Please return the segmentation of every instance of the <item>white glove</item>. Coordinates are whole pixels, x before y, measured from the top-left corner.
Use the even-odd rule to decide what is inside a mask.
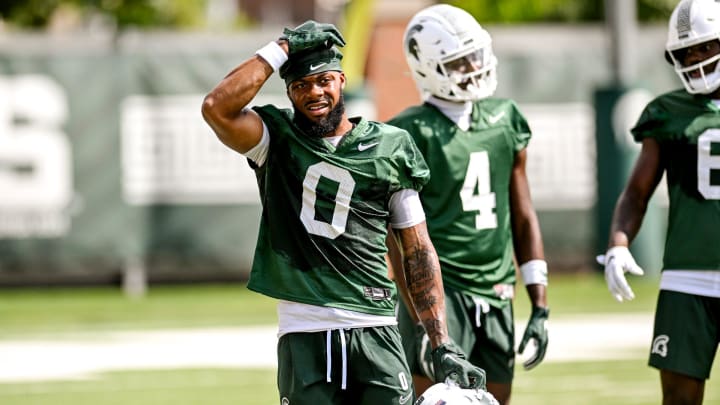
[[[626,272],[636,275],[644,275],[643,271],[636,263],[627,247],[623,246],[615,246],[607,250],[606,255],[600,255],[596,257],[597,262],[605,266],[604,274],[607,285],[610,292],[617,301],[630,300],[634,299],[634,294],[625,277]]]

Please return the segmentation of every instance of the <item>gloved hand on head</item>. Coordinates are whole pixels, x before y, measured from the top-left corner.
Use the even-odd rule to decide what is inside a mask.
[[[291,56],[309,49],[320,48],[329,48],[335,45],[341,47],[345,46],[345,41],[342,35],[333,24],[321,23],[311,20],[309,20],[293,29],[285,28],[281,38],[288,41],[289,55]]]

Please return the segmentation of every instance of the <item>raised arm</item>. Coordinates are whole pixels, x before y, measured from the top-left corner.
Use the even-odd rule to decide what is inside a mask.
[[[260,142],[262,135],[262,122],[259,116],[247,106],[258,93],[264,84],[274,71],[273,62],[277,65],[287,58],[288,46],[286,40],[278,40],[275,45],[269,44],[234,69],[213,89],[205,97],[202,106],[202,114],[205,120],[224,144],[240,153],[245,153]]]

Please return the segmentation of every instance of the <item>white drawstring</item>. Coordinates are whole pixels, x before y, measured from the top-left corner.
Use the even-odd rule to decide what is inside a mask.
[[[341,389],[344,390],[347,388],[347,352],[346,341],[344,332],[342,329],[338,330],[341,342],[342,364],[342,378]],[[326,382],[331,382],[332,361],[331,348],[331,338],[332,330],[326,330],[326,370]]]
[[[332,365],[331,358],[331,330],[327,330],[326,333],[326,382],[331,382],[331,369]]]
[[[341,339],[342,357],[342,379],[341,390],[345,390],[347,386],[347,356],[345,336],[343,330],[339,330],[340,335]]]
[[[490,307],[488,303],[484,299],[477,297],[473,297],[476,307],[475,315],[476,325],[479,328],[481,325],[481,314],[489,312]]]

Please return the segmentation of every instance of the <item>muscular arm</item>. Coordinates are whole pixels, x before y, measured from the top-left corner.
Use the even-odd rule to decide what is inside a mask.
[[[256,95],[273,72],[273,68],[263,59],[259,55],[254,55],[234,69],[213,89],[205,97],[202,106],[202,115],[221,141],[230,148],[243,154],[259,143],[262,136],[262,122],[259,116],[246,106]],[[287,52],[287,41],[278,40],[278,44]]]
[[[609,239],[609,247],[618,246],[628,246],[638,233],[650,199],[662,176],[664,169],[661,162],[660,146],[655,139],[645,138],[642,143],[642,148],[626,186],[618,200],[612,218]]]
[[[532,260],[544,260],[544,248],[538,219],[532,203],[526,171],[527,150],[523,149],[516,155],[513,167],[510,188],[511,214],[513,233],[513,243],[518,262],[522,264]],[[546,288],[543,284],[528,284],[526,288],[533,305],[547,308]]]
[[[386,242],[388,249],[388,253],[386,256],[386,261],[388,265],[388,277],[396,283],[402,302],[406,308],[412,308],[412,302],[407,287],[406,289],[407,284],[405,278],[405,274],[403,270],[403,257],[394,234],[390,227]],[[407,311],[414,323],[418,322],[417,314],[413,311]]]
[[[439,261],[435,250],[430,240],[425,221],[419,224],[409,228],[394,230],[402,256],[403,266],[399,269],[395,269],[398,284],[401,289],[401,295],[406,294],[410,308],[414,308],[417,317],[423,324],[433,348],[449,341],[446,322],[444,295]],[[406,293],[402,292],[403,287],[407,289]]]

